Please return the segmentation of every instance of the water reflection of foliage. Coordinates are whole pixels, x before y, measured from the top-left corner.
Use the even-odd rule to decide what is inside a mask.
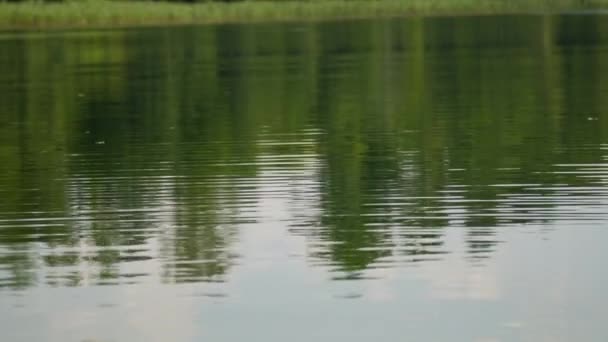
[[[353,275],[388,259],[427,260],[443,255],[442,228],[455,224],[468,227],[467,244],[472,255],[489,256],[496,245],[495,226],[551,220],[531,214],[552,206],[551,202],[523,204],[508,196],[550,195],[544,184],[590,185],[594,180],[553,172],[556,163],[601,163],[602,151],[593,147],[606,141],[605,120],[589,122],[586,117],[602,119],[607,107],[605,86],[598,80],[607,67],[605,53],[589,53],[588,46],[605,43],[608,29],[600,18],[554,17],[507,17],[503,18],[442,18],[395,21],[288,25],[218,26],[100,33],[81,36],[2,40],[0,91],[8,95],[1,101],[0,188],[5,199],[0,207],[4,220],[18,220],[25,211],[42,221],[54,216],[54,224],[37,226],[9,221],[2,227],[0,269],[3,284],[22,288],[38,281],[33,270],[44,265],[48,284],[78,284],[85,279],[102,282],[129,281],[140,275],[121,270],[124,264],[159,257],[149,250],[159,244],[165,281],[223,280],[233,261],[230,245],[237,236],[241,208],[251,205],[249,195],[240,192],[236,179],[254,179],[260,171],[255,162],[261,152],[255,142],[261,132],[283,138],[312,127],[323,133],[314,141],[319,162],[319,217],[305,219],[314,223],[296,231],[311,238],[312,257]],[[503,215],[505,208],[518,215]],[[298,153],[288,149],[274,153]]]

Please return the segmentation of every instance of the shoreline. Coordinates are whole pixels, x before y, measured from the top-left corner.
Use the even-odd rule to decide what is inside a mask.
[[[0,32],[29,31],[147,27],[237,23],[289,22],[322,21],[421,16],[451,16],[524,15],[557,14],[569,12],[591,12],[608,13],[608,0],[589,0],[581,2],[574,0],[562,0],[557,4],[548,5],[544,2],[517,0],[507,2],[492,0],[481,2],[477,0],[464,0],[460,2],[452,0],[360,0],[250,1],[226,3],[209,2],[194,4],[159,2],[127,2],[100,0],[58,3],[0,3]]]

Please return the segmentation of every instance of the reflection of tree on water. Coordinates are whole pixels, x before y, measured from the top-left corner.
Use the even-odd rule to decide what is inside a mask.
[[[184,189],[187,194],[177,194],[177,203],[184,203],[177,210],[175,214],[175,224],[173,236],[168,240],[165,249],[165,262],[163,278],[167,281],[184,282],[199,281],[203,280],[214,281],[221,280],[232,263],[231,256],[228,250],[228,243],[233,239],[237,222],[226,222],[225,215],[221,213],[221,204],[234,206],[234,201],[217,200],[204,203],[205,199],[209,194],[197,194],[195,198],[200,198],[201,202],[191,201],[192,191]],[[221,191],[214,194],[221,196]],[[179,198],[186,198],[183,202]],[[232,193],[226,196],[234,196]]]
[[[500,237],[496,226],[548,222],[563,218],[556,210],[556,199],[577,206],[574,187],[597,187],[603,178],[580,177],[583,166],[566,169],[555,164],[596,164],[605,161],[599,145],[606,142],[606,88],[598,79],[608,65],[605,53],[588,51],[591,45],[606,43],[606,23],[598,18],[510,17],[502,18],[441,18],[372,22],[334,23],[247,27],[233,26],[134,31],[67,38],[1,41],[0,89],[11,93],[0,102],[0,190],[4,199],[1,204],[0,251],[0,286],[25,287],[40,283],[55,285],[128,282],[157,272],[158,261],[165,282],[223,280],[234,260],[230,248],[257,192],[254,184],[245,189],[239,180],[260,178],[257,161],[262,153],[255,143],[262,132],[281,142],[309,129],[318,133],[304,151],[284,146],[272,152],[278,155],[314,154],[316,172],[306,175],[316,194],[305,198],[315,210],[297,213],[292,222],[296,233],[308,236],[313,258],[351,276],[378,265],[431,260],[443,257],[445,226],[466,229],[466,251],[474,258],[491,256]],[[586,200],[600,195],[577,190]],[[573,34],[588,37],[576,45]],[[302,165],[280,165],[285,171]],[[24,216],[40,219],[25,224]]]
[[[229,244],[234,240],[238,224],[246,219],[240,212],[251,204],[239,193],[240,189],[232,186],[239,178],[255,172],[255,170],[238,168],[230,171],[230,166],[217,166],[217,164],[229,165],[237,160],[244,161],[248,160],[247,149],[237,149],[230,153],[215,151],[214,146],[208,145],[203,154],[196,150],[190,150],[179,156],[180,160],[176,161],[174,172],[180,176],[176,180],[171,198],[174,200],[172,230],[163,243],[163,278],[167,281],[177,282],[206,281],[221,281],[232,263],[232,254],[229,250]],[[203,146],[196,144],[196,148]]]
[[[401,246],[412,246],[411,253],[442,253],[441,228],[451,226],[466,228],[467,251],[474,260],[490,256],[499,242],[496,227],[506,225],[550,222],[561,217],[556,212],[555,192],[549,185],[593,186],[594,180],[555,172],[557,163],[602,162],[602,151],[596,147],[605,140],[601,135],[587,136],[586,121],[575,117],[577,111],[593,103],[592,113],[601,113],[602,103],[591,88],[577,99],[590,99],[571,107],[556,95],[564,92],[560,75],[565,65],[560,65],[554,53],[539,53],[540,58],[531,60],[523,49],[552,49],[557,40],[545,44],[561,23],[518,18],[517,28],[506,33],[500,28],[502,23],[484,18],[463,21],[439,18],[392,25],[388,28],[366,30],[361,26],[340,32],[341,49],[333,54],[331,30],[323,40],[328,50],[321,50],[321,64],[334,66],[334,72],[342,77],[321,79],[318,120],[326,135],[320,143],[323,161],[320,224],[307,235],[313,236],[314,255],[347,272],[365,269],[385,259],[395,260]],[[361,41],[370,31],[375,41],[390,40],[388,45],[377,44],[371,53]],[[578,154],[568,151],[567,145],[577,146],[583,142],[595,147]],[[382,164],[374,157],[372,145],[378,141],[382,156],[393,163]],[[566,118],[581,128],[570,131],[561,125],[565,108]],[[602,31],[600,22],[583,24],[589,30]],[[576,83],[568,82],[569,91],[578,93]],[[359,43],[348,45],[351,32]],[[384,66],[393,73],[384,74],[377,66]],[[598,82],[581,86],[597,89]],[[602,62],[594,61],[594,68],[601,68]],[[405,77],[394,77],[396,71],[402,72]],[[428,243],[436,249],[421,248]],[[428,226],[428,234],[418,232]]]

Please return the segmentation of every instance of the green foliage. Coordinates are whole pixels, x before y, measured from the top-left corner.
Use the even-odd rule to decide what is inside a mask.
[[[30,28],[108,27],[142,25],[193,24],[237,22],[323,20],[332,19],[372,17],[376,16],[387,17],[411,15],[481,14],[547,12],[604,8],[608,7],[608,0],[513,0],[509,1],[499,0],[333,0],[307,0],[303,1],[285,0],[253,0],[232,2],[218,1],[204,1],[200,3],[140,1],[76,0],[68,0],[59,2],[47,3],[39,1],[27,1],[19,4],[11,3],[0,4],[0,29]]]

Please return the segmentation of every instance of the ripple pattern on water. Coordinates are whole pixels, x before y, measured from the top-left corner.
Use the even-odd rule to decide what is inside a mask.
[[[556,233],[602,226],[608,219],[607,90],[601,76],[608,70],[605,27],[602,16],[530,17],[494,18],[428,18],[362,23],[315,23],[270,27],[261,25],[246,32],[237,26],[133,30],[84,34],[14,35],[0,39],[0,80],[0,208],[0,289],[107,285],[196,283],[227,284],[241,275],[300,262],[309,270],[338,281],[385,279],[388,271],[416,269],[423,273],[438,264],[459,260],[484,268],[511,240],[513,230],[548,240]],[[360,299],[357,292],[335,297]]]

